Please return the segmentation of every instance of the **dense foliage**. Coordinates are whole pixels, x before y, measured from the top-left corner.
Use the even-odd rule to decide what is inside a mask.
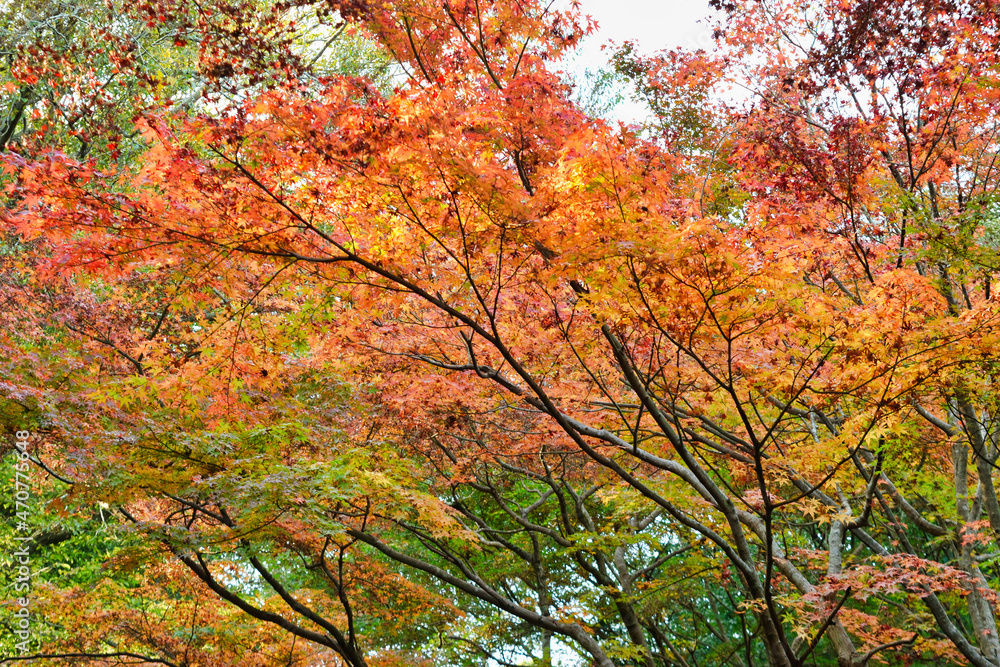
[[[716,50],[641,56],[633,45],[618,50],[614,67],[651,111],[646,126],[588,118],[558,68],[593,23],[541,1],[147,2],[122,7],[67,0],[8,9],[4,31],[3,224],[0,288],[0,422],[7,433],[1,542],[7,557],[0,652],[41,664],[290,665],[731,665],[1000,664],[997,606],[1000,510],[993,478],[1000,449],[996,371],[1000,312],[992,287],[1000,238],[1000,8],[992,1],[915,0],[717,1]],[[31,645],[17,644],[16,551],[30,552]],[[24,462],[14,445],[28,431],[32,506],[15,504]]]

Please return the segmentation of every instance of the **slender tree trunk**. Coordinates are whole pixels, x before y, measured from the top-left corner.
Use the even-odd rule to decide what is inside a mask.
[[[827,631],[827,636],[833,644],[837,652],[838,666],[843,667],[854,667],[855,664],[859,664],[859,656],[852,641],[840,621],[835,619]],[[842,571],[842,558],[845,530],[844,522],[837,520],[832,522],[828,539],[829,558],[827,572],[828,576],[839,575]],[[836,604],[836,600],[828,599],[828,604]]]
[[[653,655],[641,623],[635,612],[634,606],[631,602],[633,591],[631,574],[625,559],[624,547],[619,547],[615,550],[613,559],[617,576],[622,592],[618,594],[612,593],[616,607],[633,644],[640,647],[643,653],[643,661],[646,667],[655,667]]]

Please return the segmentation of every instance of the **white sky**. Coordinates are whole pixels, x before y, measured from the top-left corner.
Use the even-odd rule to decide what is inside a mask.
[[[611,39],[620,42],[632,39],[639,44],[642,52],[650,52],[670,47],[681,46],[688,48],[707,48],[711,43],[711,30],[705,18],[709,15],[708,0],[581,0],[582,12],[593,17],[599,23],[599,31],[590,41],[602,42]]]
[[[601,46],[611,41],[621,44],[626,41],[634,41],[640,54],[649,54],[665,49],[680,47],[691,49],[703,48],[708,50],[712,47],[710,13],[707,0],[580,0],[582,13],[595,19],[598,24],[597,32],[585,40],[569,69],[580,72],[584,69],[599,70],[607,63],[607,52],[602,52]],[[639,120],[644,109],[626,99],[610,114],[619,120],[628,121]],[[573,0],[560,0],[560,4],[568,4]]]

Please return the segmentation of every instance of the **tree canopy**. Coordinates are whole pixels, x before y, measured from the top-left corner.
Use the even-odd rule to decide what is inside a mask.
[[[649,110],[648,123],[627,125],[590,117],[560,67],[595,24],[578,10],[532,0],[158,1],[130,5],[68,0],[5,9],[0,302],[0,422],[7,433],[3,505],[6,561],[0,661],[100,665],[586,665],[784,667],[870,664],[999,666],[1000,509],[994,479],[1000,448],[1000,398],[991,385],[1000,347],[1000,308],[992,290],[1000,240],[1000,7],[991,0],[713,0],[720,17],[713,51],[618,49],[613,67]],[[30,592],[17,589],[17,550],[31,554]],[[23,595],[30,599],[30,640],[14,635]],[[33,505],[14,502],[29,473]]]

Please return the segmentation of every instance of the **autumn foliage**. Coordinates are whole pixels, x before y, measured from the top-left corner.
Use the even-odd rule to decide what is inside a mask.
[[[135,80],[87,135],[114,143],[97,157],[74,148],[75,124],[57,142],[42,131],[6,146],[0,323],[0,420],[8,432],[31,430],[37,496],[47,500],[32,546],[38,559],[100,525],[104,541],[77,548],[66,574],[39,572],[33,584],[38,659],[94,664],[246,665],[643,665],[965,664],[1000,667],[997,606],[1000,511],[994,477],[1000,446],[995,389],[1000,310],[993,294],[1000,230],[997,124],[1000,113],[1000,9],[992,1],[720,2],[715,51],[639,55],[634,45],[619,50],[615,67],[651,109],[645,127],[588,118],[573,101],[560,61],[594,25],[580,13],[534,2],[245,3],[140,3],[134,19],[171,35],[200,77],[195,103],[130,60],[114,66]],[[393,91],[360,73],[322,74],[298,44],[295,19],[305,15],[376,42],[398,68]],[[75,70],[50,53],[43,72],[12,68],[18,91]]]

